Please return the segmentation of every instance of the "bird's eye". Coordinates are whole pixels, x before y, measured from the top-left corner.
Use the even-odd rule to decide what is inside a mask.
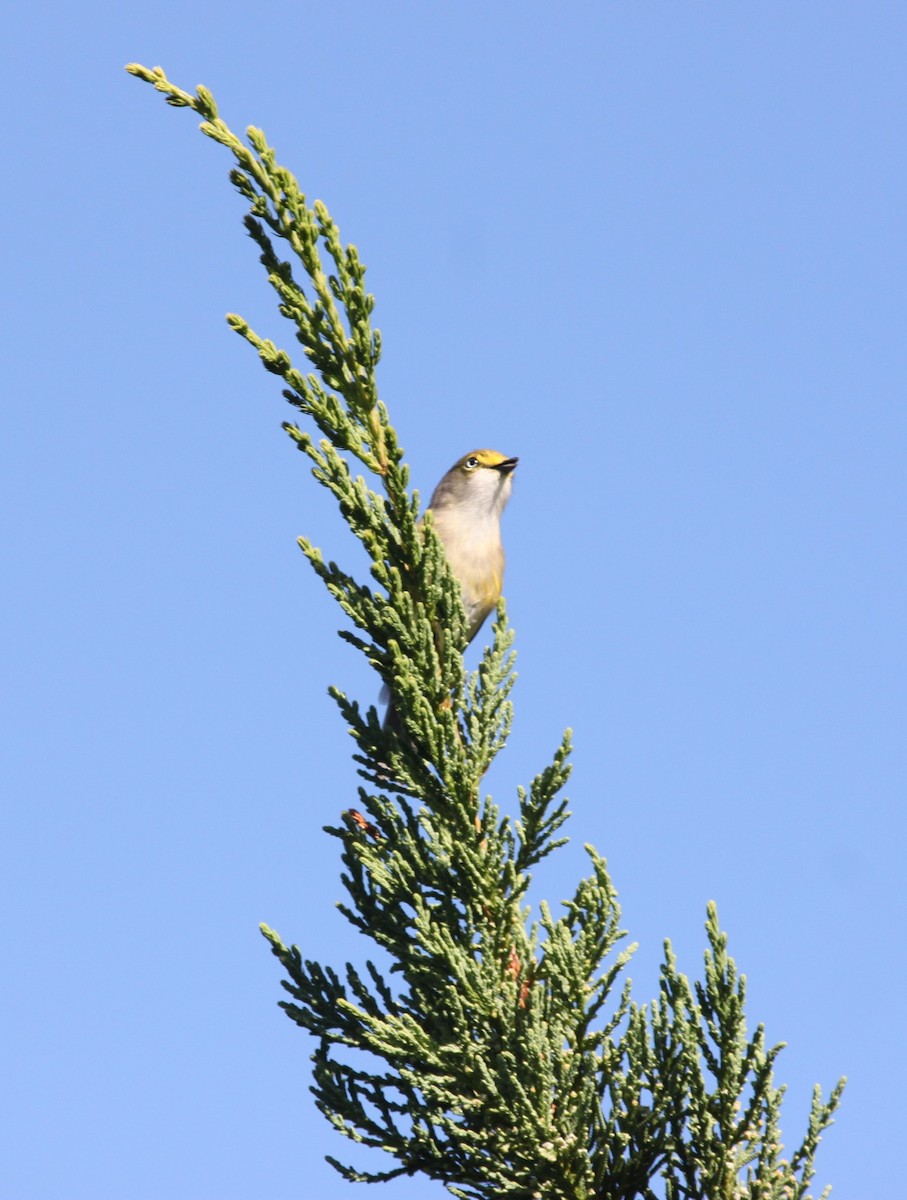
[[[473,456],[469,456],[464,462],[464,466],[467,470],[471,470],[477,467],[479,464],[477,457]]]

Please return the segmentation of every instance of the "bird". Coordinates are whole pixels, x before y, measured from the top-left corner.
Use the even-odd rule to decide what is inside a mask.
[[[442,544],[453,574],[460,584],[468,629],[467,641],[471,642],[502,595],[505,558],[501,536],[501,516],[512,492],[513,474],[519,460],[488,449],[478,449],[465,454],[444,475],[434,490],[429,506],[434,527]]]
[[[487,617],[495,608],[502,594],[505,559],[501,536],[501,517],[511,495],[514,471],[519,460],[490,449],[476,449],[464,455],[446,472],[434,489],[429,506],[434,528],[442,544],[452,572],[460,585],[467,622],[467,644],[474,639]],[[397,724],[393,698],[385,695],[389,702],[384,721],[384,729]]]

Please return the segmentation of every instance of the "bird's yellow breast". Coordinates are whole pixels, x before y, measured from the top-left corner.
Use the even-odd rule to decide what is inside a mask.
[[[467,536],[456,523],[447,523],[440,513],[437,528],[454,575],[460,584],[469,627],[469,640],[473,638],[486,618],[496,605],[502,594],[504,566],[504,554],[498,529],[494,528],[492,535],[484,537]]]

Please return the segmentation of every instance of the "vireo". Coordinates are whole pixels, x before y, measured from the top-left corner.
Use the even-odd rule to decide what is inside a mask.
[[[478,449],[466,454],[444,475],[433,492],[429,507],[435,528],[442,543],[453,573],[461,585],[463,602],[468,622],[468,641],[472,640],[501,597],[505,560],[500,531],[501,515],[511,495],[514,470],[519,460],[489,449]]]
[[[463,456],[442,478],[433,492],[429,507],[435,529],[442,543],[453,573],[461,585],[463,602],[468,624],[468,641],[472,640],[501,597],[505,560],[500,531],[501,515],[510,497],[513,482],[512,474],[519,460],[488,449],[477,449]],[[397,724],[392,698],[385,715],[384,728]]]

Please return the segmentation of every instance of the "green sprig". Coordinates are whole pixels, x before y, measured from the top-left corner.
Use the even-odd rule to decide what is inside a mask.
[[[391,964],[386,975],[372,962],[338,971],[310,961],[266,925],[261,928],[285,973],[283,1010],[316,1039],[312,1090],[318,1108],[343,1137],[396,1159],[392,1169],[368,1171],[328,1159],[350,1181],[377,1182],[419,1172],[469,1200],[739,1200],[804,1200],[819,1142],[839,1106],[843,1080],[826,1100],[815,1090],[805,1137],[789,1158],[783,1157],[779,1121],[783,1091],[772,1080],[781,1046],[767,1047],[762,1027],[746,1032],[744,980],[729,955],[713,904],[708,907],[704,981],[690,984],[666,942],[659,995],[650,1006],[635,1005],[623,974],[635,947],[624,947],[617,896],[604,860],[589,846],[591,870],[557,917],[544,903],[534,924],[525,905],[533,867],[563,843],[571,738],[568,730],[550,763],[517,796],[519,813],[512,823],[479,788],[491,764],[506,744],[513,718],[514,640],[502,602],[477,670],[465,674],[466,621],[459,590],[429,517],[424,519],[375,377],[382,350],[362,262],[321,201],[310,203],[259,128],[247,128],[245,142],[225,124],[209,90],[182,91],[160,69],[131,64],[127,70],[202,119],[201,131],[234,155],[230,180],[248,206],[243,222],[308,365],[300,372],[287,351],[231,313],[226,320],[284,385],[283,395],[301,416],[282,425],[368,555],[369,582],[359,581],[302,536],[302,554],[346,616],[341,636],[365,658],[394,696],[395,721],[382,724],[374,707],[329,689],[352,738],[360,777],[356,805],[325,831],[339,841],[346,900],[339,909]]]

